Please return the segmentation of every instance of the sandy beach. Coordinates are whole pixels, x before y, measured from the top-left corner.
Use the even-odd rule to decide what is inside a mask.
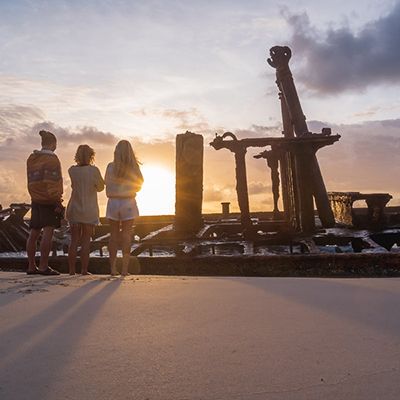
[[[135,399],[141,400],[180,399],[397,399],[400,391],[400,279],[214,278],[143,276],[120,278],[96,275],[86,277],[62,275],[58,277],[28,276],[20,272],[0,272],[0,396],[1,400],[38,399]]]

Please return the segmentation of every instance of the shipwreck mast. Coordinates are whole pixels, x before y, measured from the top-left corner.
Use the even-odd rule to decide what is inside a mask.
[[[314,225],[314,207],[313,200],[314,198],[318,213],[323,227],[332,227],[335,223],[333,213],[331,209],[327,193],[316,156],[316,151],[319,149],[312,146],[303,146],[299,145],[294,155],[294,159],[289,160],[287,156],[280,161],[283,165],[283,169],[294,177],[296,181],[296,185],[295,189],[298,199],[292,199],[292,202],[299,202],[301,224],[303,229],[308,230],[312,230]],[[289,61],[292,53],[289,47],[285,46],[275,46],[270,49],[270,57],[267,61],[270,66],[276,69],[276,81],[280,94],[283,125],[283,133],[285,137],[293,137],[293,131],[296,137],[300,138],[315,134],[310,133],[302,109],[289,65]],[[294,194],[288,194],[289,189],[284,182],[283,191],[285,198]],[[330,134],[329,129],[324,134]]]

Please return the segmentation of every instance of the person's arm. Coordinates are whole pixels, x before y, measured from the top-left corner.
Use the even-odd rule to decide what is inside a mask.
[[[109,168],[110,170],[110,164],[109,164],[106,169],[104,181],[105,181],[105,183],[106,187],[109,182],[110,178],[110,173]]]
[[[30,156],[27,160],[26,165],[26,172],[27,184],[27,188],[30,195],[31,195],[30,184]]]
[[[71,186],[72,189],[73,187],[73,183],[74,185],[72,174],[72,167],[73,169],[72,165],[68,170],[68,174],[70,178]]]
[[[100,192],[104,190],[105,183],[101,174],[98,168],[96,166],[95,168],[96,170],[95,185],[97,192]]]
[[[61,203],[62,202],[63,188],[63,181],[61,165],[60,161],[59,160],[57,156],[57,170],[59,174],[58,187],[57,186],[58,191],[58,195],[60,199]]]

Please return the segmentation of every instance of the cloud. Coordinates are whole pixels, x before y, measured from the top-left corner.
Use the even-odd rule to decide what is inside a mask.
[[[221,185],[214,184],[204,188],[203,197],[204,202],[215,202],[219,203],[225,201],[230,201],[231,199],[236,197],[236,191],[234,185]]]
[[[305,86],[322,94],[333,94],[349,90],[362,90],[371,85],[382,84],[400,84],[400,53],[398,49],[398,41],[400,37],[400,3],[397,2],[390,13],[366,24],[362,29],[355,33],[347,26],[336,28],[330,28],[322,32],[312,25],[307,14],[292,14],[286,13],[285,17],[293,30],[290,45],[296,57],[303,57],[303,63],[296,75],[296,79],[302,82]]]
[[[268,193],[271,191],[271,185],[264,182],[254,182],[254,181],[248,183],[248,191],[249,195],[267,194]]]
[[[148,108],[143,107],[131,111],[131,114],[139,118],[160,118],[172,122],[173,131],[177,131],[182,132],[189,131],[202,134],[208,137],[212,135],[217,131],[222,132],[224,128],[220,127],[212,127],[206,118],[197,108],[181,109]]]
[[[326,186],[328,191],[390,192],[394,197],[390,204],[393,205],[400,204],[400,191],[397,179],[397,170],[400,163],[400,119],[393,120],[374,121],[350,125],[340,125],[332,127],[335,132],[339,132],[342,136],[338,143],[320,150],[317,154],[325,180]]]
[[[45,119],[45,115],[42,110],[33,106],[29,106],[8,104],[6,105],[0,106],[0,141],[6,137],[9,139],[15,137],[19,133],[27,130],[34,124]]]
[[[277,136],[282,136],[282,128],[280,125],[272,126],[266,126],[256,125],[252,124],[250,128],[246,129],[238,129],[234,131],[235,135],[239,138],[254,137]]]

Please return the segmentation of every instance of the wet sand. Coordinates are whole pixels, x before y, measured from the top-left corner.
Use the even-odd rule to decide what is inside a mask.
[[[354,399],[397,399],[400,388],[400,279],[235,278],[138,276],[123,279],[97,275],[85,277],[63,275],[59,277],[28,276],[19,272],[0,272],[0,399],[144,399]]]

